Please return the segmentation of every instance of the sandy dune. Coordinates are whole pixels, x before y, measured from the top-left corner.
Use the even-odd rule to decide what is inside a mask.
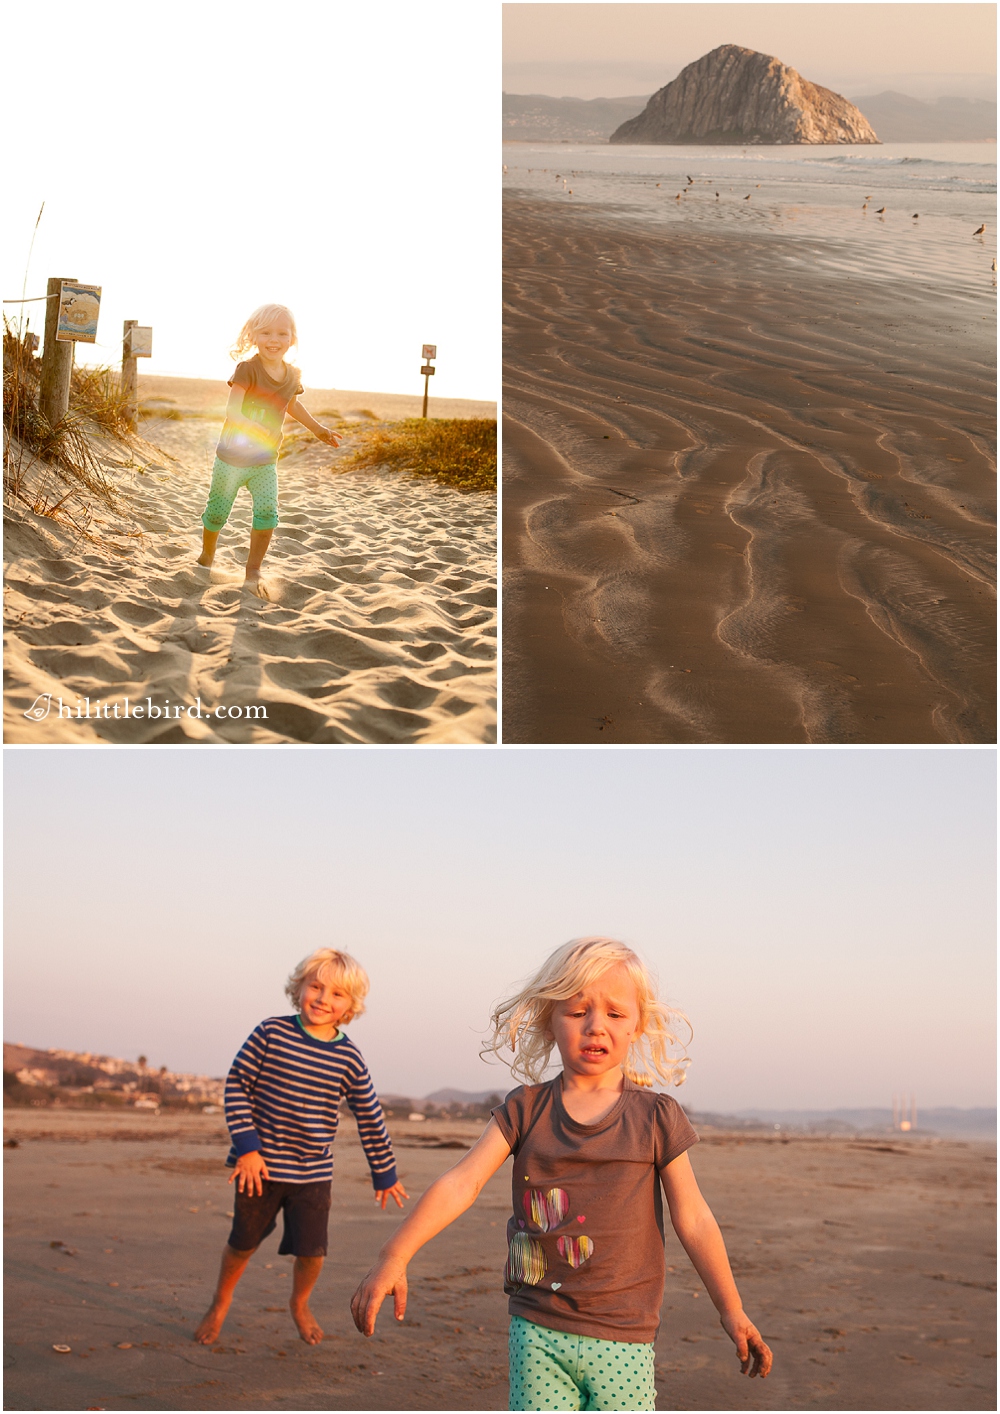
[[[341,471],[343,453],[306,439],[281,464],[281,521],[264,566],[271,602],[260,602],[241,589],[250,518],[250,496],[241,491],[211,571],[199,568],[200,518],[220,423],[196,408],[183,420],[147,419],[133,470],[118,473],[139,538],[116,550],[101,535],[85,541],[51,519],[28,514],[7,529],[7,742],[152,742],[475,743],[495,739],[495,503],[490,496],[470,495],[387,471]],[[125,701],[146,715],[124,719]],[[92,719],[76,716],[88,699]],[[149,721],[147,699],[162,714]]]
[[[511,196],[506,207],[505,280],[507,329],[504,396],[505,740],[525,742],[990,742],[994,740],[994,399],[989,325],[926,292],[820,272],[809,246],[649,229]]]
[[[195,1347],[190,1335],[207,1305],[232,1203],[221,1162],[226,1145],[220,1118],[7,1110],[5,1132],[19,1147],[5,1151],[7,1204],[6,1409],[505,1409],[507,1306],[501,1282],[510,1191],[507,1166],[492,1180],[473,1209],[420,1253],[411,1266],[411,1303],[403,1326],[384,1319],[370,1343],[353,1331],[349,1296],[397,1219],[374,1208],[362,1151],[349,1121],[337,1143],[331,1253],[312,1304],[328,1338],[314,1349],[297,1340],[287,1310],[290,1265],[270,1237],[251,1265],[217,1346]],[[699,1179],[723,1227],[745,1303],[775,1351],[775,1371],[767,1382],[743,1380],[713,1310],[675,1239],[668,1238],[668,1277],[657,1354],[658,1407],[676,1410],[994,1410],[994,1145],[969,1143],[746,1138],[706,1133],[692,1157]],[[457,1157],[446,1145],[469,1144],[478,1126],[390,1121],[403,1179],[413,1197]]]

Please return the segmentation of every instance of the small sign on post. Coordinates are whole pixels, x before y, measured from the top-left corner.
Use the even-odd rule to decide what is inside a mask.
[[[96,337],[102,287],[81,284],[63,280],[61,284],[56,335],[56,340],[63,342],[96,342]]]
[[[437,346],[425,343],[422,347],[422,356],[425,362],[420,371],[425,378],[422,415],[423,419],[427,419],[429,384],[429,377],[434,375],[436,371],[431,362],[437,355]]]
[[[126,397],[126,413],[131,430],[136,430],[138,416],[137,358],[152,356],[152,326],[141,326],[134,320],[125,320],[123,326],[122,387]]]

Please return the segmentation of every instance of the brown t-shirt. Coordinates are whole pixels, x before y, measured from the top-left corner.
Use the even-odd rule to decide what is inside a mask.
[[[675,1099],[627,1082],[614,1108],[596,1124],[582,1125],[569,1116],[561,1101],[561,1076],[551,1082],[513,1090],[492,1114],[514,1154],[512,1189],[514,1215],[508,1224],[509,1251],[504,1283],[511,1313],[545,1327],[606,1340],[652,1343],[658,1330],[665,1274],[663,1206],[659,1172],[696,1142],[698,1137]]]
[[[281,440],[283,422],[288,404],[303,390],[298,369],[290,365],[283,365],[285,372],[281,380],[273,380],[264,367],[259,355],[255,355],[252,359],[239,363],[229,381],[229,387],[238,386],[245,390],[242,405],[242,416],[255,425],[252,433],[225,422],[216,453],[219,460],[236,467],[268,465],[276,462]]]

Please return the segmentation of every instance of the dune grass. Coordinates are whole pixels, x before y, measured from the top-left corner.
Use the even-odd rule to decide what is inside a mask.
[[[4,496],[25,503],[36,513],[57,518],[61,512],[71,520],[67,507],[76,492],[86,491],[112,510],[118,510],[118,493],[94,453],[87,430],[99,429],[124,442],[129,434],[124,400],[117,375],[110,369],[73,369],[69,411],[53,425],[37,407],[41,364],[24,339],[5,319],[3,340]],[[56,479],[38,479],[31,468],[36,460],[52,468]]]
[[[425,476],[464,492],[495,492],[497,487],[497,424],[495,419],[410,419],[365,430],[356,437],[357,447],[344,461],[356,467],[383,465],[418,476]]]

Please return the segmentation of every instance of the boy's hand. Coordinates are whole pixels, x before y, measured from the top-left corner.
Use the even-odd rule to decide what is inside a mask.
[[[316,434],[317,438],[323,442],[335,447],[339,446],[341,440],[341,436],[329,429],[323,428]]]
[[[377,1315],[386,1296],[391,1292],[394,1297],[394,1316],[399,1321],[403,1320],[407,1302],[407,1284],[405,1263],[388,1259],[380,1262],[369,1272],[357,1289],[352,1299],[351,1309],[356,1328],[368,1338],[374,1333]]]
[[[408,1199],[409,1196],[401,1182],[397,1181],[391,1188],[375,1191],[375,1202],[385,1211],[387,1199],[392,1196],[400,1209],[403,1205],[403,1200]]]
[[[232,1175],[229,1180],[230,1185],[235,1181],[239,1192],[252,1196],[261,1196],[263,1191],[262,1180],[270,1178],[263,1155],[260,1151],[252,1151],[238,1158]]]
[[[765,1379],[771,1370],[773,1358],[772,1353],[749,1318],[742,1310],[737,1313],[721,1316],[721,1324],[736,1346],[742,1374],[752,1377],[760,1376]]]

